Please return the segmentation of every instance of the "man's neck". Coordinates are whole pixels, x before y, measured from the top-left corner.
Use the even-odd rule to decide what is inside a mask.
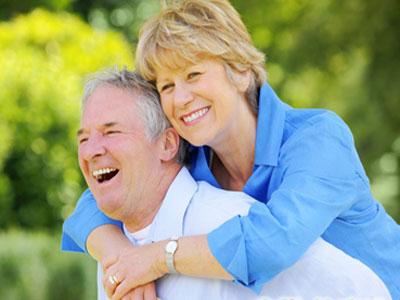
[[[165,168],[164,172],[158,174],[156,179],[152,184],[153,188],[149,188],[145,196],[142,197],[147,200],[143,202],[147,206],[142,209],[136,211],[134,215],[128,216],[122,221],[125,225],[126,229],[131,233],[138,231],[148,226],[152,223],[160,208],[162,204],[170,186],[182,168],[182,165],[175,163]]]

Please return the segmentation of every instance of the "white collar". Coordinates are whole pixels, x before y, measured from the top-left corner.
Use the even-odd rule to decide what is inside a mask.
[[[193,178],[186,167],[182,167],[182,168],[171,184],[159,210],[153,221],[150,236],[150,240],[154,242],[167,239],[174,235],[179,237],[183,235],[183,224],[185,213],[192,199],[198,188],[197,182]]]

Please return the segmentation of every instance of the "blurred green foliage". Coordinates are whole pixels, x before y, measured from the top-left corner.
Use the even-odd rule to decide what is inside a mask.
[[[82,255],[67,253],[60,255],[59,244],[59,240],[42,233],[24,233],[12,231],[7,233],[0,233],[0,283],[1,299],[14,300],[28,299],[31,300],[52,300],[56,299],[69,300],[91,300],[96,299],[96,263]]]
[[[117,64],[126,64],[132,67],[133,60],[130,46],[120,33],[95,30],[75,16],[64,12],[55,14],[42,10],[35,10],[27,15],[22,15],[11,21],[0,23],[0,100],[0,135],[2,139],[0,146],[0,228],[14,227],[60,229],[63,218],[71,213],[76,200],[82,191],[83,185],[76,157],[76,131],[79,127],[81,90],[83,85],[83,76],[106,66]]]
[[[81,93],[83,75],[116,63],[132,65],[134,44],[137,40],[137,34],[142,23],[159,9],[159,0],[89,0],[85,1],[67,0],[38,0],[10,1],[0,0],[0,19],[4,20],[0,25],[0,121],[0,228],[13,227],[59,229],[63,219],[69,215],[84,185],[76,161],[75,133],[79,122],[79,100]],[[241,15],[251,34],[256,46],[266,53],[269,82],[284,101],[296,107],[322,107],[334,110],[348,123],[354,134],[357,147],[372,184],[373,191],[377,199],[383,203],[391,215],[400,221],[400,101],[400,57],[400,4],[397,0],[373,1],[336,1],[230,0]],[[34,7],[43,7],[51,11],[39,10]]]
[[[232,0],[250,31],[256,46],[267,54],[267,70],[269,74],[269,81],[281,99],[296,107],[319,107],[331,109],[340,115],[350,127],[354,135],[357,148],[364,166],[371,180],[374,196],[383,203],[390,214],[400,223],[400,56],[400,4],[399,0],[367,1],[362,0],[342,1],[332,0],[316,1],[310,0],[294,1],[274,0],[270,1],[254,0]]]
[[[84,75],[114,64],[126,64],[133,68],[133,52],[139,29],[143,22],[158,11],[160,0],[22,0],[18,1],[0,0],[0,171],[0,299],[72,299],[95,299],[95,264],[84,256],[69,254],[59,255],[59,240],[42,233],[19,233],[9,229],[59,231],[63,220],[71,214],[76,201],[85,186],[77,164],[75,132],[79,128],[80,104]],[[253,38],[255,45],[267,55],[267,68],[270,83],[282,99],[296,107],[324,107],[335,111],[348,123],[354,134],[357,147],[371,181],[374,195],[395,219],[400,223],[400,2],[396,0],[371,1],[305,0],[292,1],[278,0],[230,0],[241,15]]]

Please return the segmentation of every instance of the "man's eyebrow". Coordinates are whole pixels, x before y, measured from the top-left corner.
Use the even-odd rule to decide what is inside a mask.
[[[108,128],[114,126],[118,124],[117,122],[107,122],[109,123],[105,123],[103,126],[104,128]]]
[[[104,124],[102,124],[104,125],[101,127],[106,128],[112,127],[118,124],[118,122],[109,122]],[[85,129],[84,128],[80,128],[77,132],[77,136],[79,137],[81,135],[85,132]]]
[[[77,134],[75,134],[79,137],[82,133],[83,135],[84,130],[85,132],[84,128],[80,128],[77,132]]]

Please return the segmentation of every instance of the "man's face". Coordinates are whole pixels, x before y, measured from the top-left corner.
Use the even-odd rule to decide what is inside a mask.
[[[135,103],[135,96],[120,88],[109,86],[99,86],[84,105],[81,121],[81,128],[78,132],[79,151],[78,151],[80,167],[91,191],[95,197],[99,208],[111,218],[122,220],[131,217],[133,213],[139,213],[145,206],[146,195],[151,194],[155,180],[154,176],[160,163],[158,156],[156,143],[151,143],[146,137],[146,128],[139,117],[140,111]]]

